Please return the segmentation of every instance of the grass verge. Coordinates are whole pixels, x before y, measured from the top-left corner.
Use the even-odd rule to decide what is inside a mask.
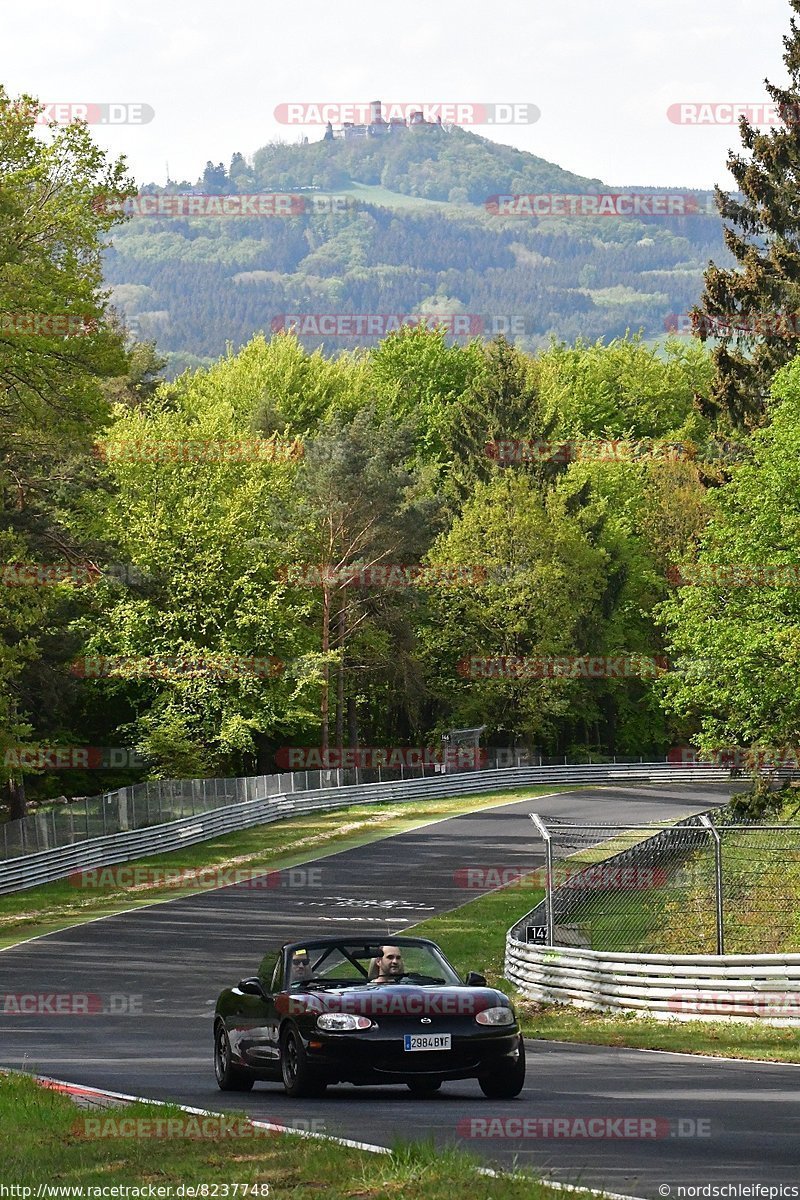
[[[0,1160],[3,1164],[3,1183],[36,1189],[42,1184],[83,1188],[121,1186],[166,1189],[155,1194],[163,1198],[191,1195],[190,1188],[207,1185],[204,1196],[246,1200],[267,1195],[291,1200],[315,1194],[334,1200],[368,1200],[392,1196],[400,1200],[451,1200],[454,1194],[478,1194],[487,1200],[556,1200],[556,1192],[529,1176],[476,1177],[479,1160],[455,1149],[436,1149],[430,1144],[398,1146],[391,1155],[378,1155],[288,1133],[260,1131],[243,1117],[225,1113],[224,1123],[206,1122],[175,1107],[139,1103],[104,1111],[78,1109],[70,1099],[23,1076],[0,1075]],[[178,1122],[165,1137],[166,1121]],[[234,1192],[234,1184],[247,1185],[249,1190]]]
[[[574,789],[551,787],[520,789],[462,797],[437,798],[410,803],[387,803],[351,806],[322,813],[312,813],[238,831],[168,853],[139,859],[107,869],[92,886],[82,886],[82,879],[72,877],[0,897],[0,948],[10,947],[21,940],[60,930],[89,920],[186,895],[203,886],[202,880],[193,882],[188,873],[197,870],[222,870],[267,871],[295,866],[335,852],[368,843],[440,819],[541,794]],[[113,882],[116,869],[152,875],[150,879],[127,886]],[[165,872],[181,873],[181,878],[171,885],[162,882]]]
[[[651,1018],[581,1010],[567,1005],[542,1004],[523,998],[503,976],[506,929],[543,899],[543,890],[532,886],[524,880],[490,892],[463,906],[402,931],[407,935],[426,936],[440,943],[458,969],[483,971],[491,985],[513,995],[525,1036],[534,1039],[551,1040],[792,1063],[800,1063],[800,1040],[797,1029],[767,1025],[759,1020],[735,1022],[661,1021]]]

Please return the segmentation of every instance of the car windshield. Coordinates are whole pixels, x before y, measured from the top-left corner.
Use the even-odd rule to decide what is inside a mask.
[[[380,986],[390,983],[425,986],[458,985],[463,982],[437,949],[427,944],[401,943],[378,943],[344,939],[336,944],[307,942],[302,948],[293,950],[289,956],[289,985],[293,990],[305,987],[310,989]]]

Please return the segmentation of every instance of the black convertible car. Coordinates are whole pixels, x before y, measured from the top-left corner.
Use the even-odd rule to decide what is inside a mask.
[[[506,995],[486,986],[485,977],[471,972],[463,982],[435,943],[424,938],[378,937],[321,937],[285,944],[280,950],[266,955],[257,974],[220,993],[214,1019],[214,1068],[220,1089],[248,1091],[256,1080],[282,1081],[287,1095],[294,1097],[321,1095],[329,1083],[346,1082],[359,1085],[404,1083],[419,1096],[435,1092],[444,1081],[476,1078],[487,1098],[512,1098],[521,1092],[525,1076],[524,1044],[512,1005]]]

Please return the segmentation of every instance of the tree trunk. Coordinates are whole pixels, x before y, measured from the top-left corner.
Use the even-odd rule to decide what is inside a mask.
[[[330,676],[329,665],[327,661],[323,665],[323,677],[321,703],[321,750],[323,764],[328,750],[329,742],[329,682]],[[330,625],[331,591],[329,584],[323,584],[322,653],[326,655],[330,647]]]
[[[348,740],[350,748],[356,748],[359,746],[357,705],[355,696],[347,696],[347,703],[348,733]]]
[[[335,738],[337,747],[342,750],[344,742],[345,693],[345,678],[344,649],[346,618],[346,607],[343,600],[338,616],[337,629],[337,647],[340,656],[337,668],[337,700]]]
[[[21,776],[18,780],[13,777],[8,780],[10,819],[12,820],[24,818],[27,814],[24,778]]]

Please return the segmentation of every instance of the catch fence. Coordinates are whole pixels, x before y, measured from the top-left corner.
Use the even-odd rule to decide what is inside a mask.
[[[790,953],[800,950],[800,825],[733,824],[706,814],[676,824],[594,825],[568,823],[532,814],[533,825],[544,846],[546,865],[540,876],[546,897],[512,930],[515,937],[528,944],[579,948],[612,953],[699,955]]]
[[[452,775],[452,764],[424,762],[414,765],[296,770],[276,774],[229,778],[146,781],[90,797],[46,804],[22,819],[0,822],[0,862],[105,836],[162,825],[251,801],[335,788],[347,788],[424,779],[439,780],[444,774]],[[643,764],[642,759],[623,758],[593,762],[595,756],[587,755],[585,763],[567,764],[566,758],[546,758],[523,751],[490,749],[477,770],[489,773],[503,770],[580,765],[628,769]],[[680,769],[687,778],[699,772],[718,774],[720,778],[729,778],[729,771],[708,763]],[[665,762],[659,766],[672,772],[679,769]],[[457,774],[473,773],[459,763]]]

